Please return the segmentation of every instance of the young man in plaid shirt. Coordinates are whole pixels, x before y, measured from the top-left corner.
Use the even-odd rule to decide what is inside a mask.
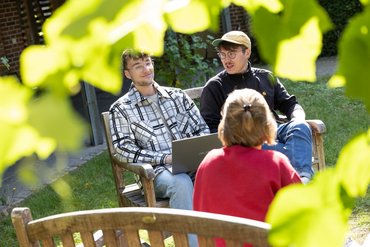
[[[110,109],[110,124],[114,146],[120,159],[125,162],[137,162],[152,163],[155,172],[154,187],[157,198],[169,198],[170,207],[182,209],[192,209],[193,182],[189,174],[184,173],[173,175],[167,168],[172,164],[172,140],[201,135],[208,134],[209,130],[198,109],[191,99],[180,89],[159,86],[154,79],[154,69],[151,57],[142,53],[137,53],[131,50],[125,50],[122,56],[124,75],[133,81],[128,92],[114,103]]]

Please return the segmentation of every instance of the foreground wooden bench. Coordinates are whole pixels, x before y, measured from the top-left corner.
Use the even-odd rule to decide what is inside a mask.
[[[220,237],[226,240],[228,246],[243,246],[243,243],[249,243],[256,247],[269,247],[267,238],[270,225],[266,223],[237,217],[193,211],[167,208],[116,208],[81,211],[53,215],[36,220],[32,219],[31,211],[27,208],[14,208],[12,212],[12,220],[20,247],[40,246],[40,241],[43,247],[58,246],[63,243],[63,247],[76,246],[76,239],[80,239],[85,247],[95,246],[94,234],[97,230],[101,231],[103,244],[107,246],[121,246],[136,247],[142,245],[138,230],[147,230],[150,246],[164,246],[164,233],[170,232],[173,236],[175,246],[188,246],[187,233],[197,234],[199,246],[214,246],[214,237]],[[79,234],[81,238],[76,238],[75,234]]]
[[[111,161],[112,168],[119,204],[121,207],[134,206],[165,207],[168,207],[168,199],[158,198],[155,197],[153,184],[154,174],[151,164],[135,163],[126,163],[118,160],[112,142],[112,136],[110,131],[109,116],[109,112],[103,112],[102,117],[104,125],[106,141]],[[320,120],[307,120],[307,122],[310,126],[312,131],[313,149],[313,165],[315,170],[319,171],[325,169],[325,161],[323,141],[323,135],[326,131],[325,124]],[[142,191],[137,184],[127,184],[123,176],[124,172],[132,172],[140,177],[143,188]],[[198,100],[202,94],[203,87],[185,89],[184,92],[188,94],[188,96],[194,100]]]

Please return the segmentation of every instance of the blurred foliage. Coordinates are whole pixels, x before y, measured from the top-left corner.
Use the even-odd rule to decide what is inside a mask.
[[[331,22],[325,11],[314,1],[288,0],[290,1],[282,1],[284,10],[277,14],[269,11],[263,8],[258,9],[252,16],[254,19],[252,26],[256,37],[258,41],[260,54],[264,61],[268,62],[272,67],[276,75],[294,80],[304,80],[312,82],[316,80],[315,69],[315,63],[322,47],[322,33],[328,31],[331,27]]]
[[[333,23],[333,28],[327,32],[323,34],[322,49],[320,55],[322,57],[334,56],[338,55],[338,48],[337,46],[345,28],[349,22],[352,17],[359,13],[364,9],[359,0],[318,0],[318,2],[325,10]],[[253,50],[252,57],[255,63],[265,63],[258,51],[258,46],[256,41],[254,41],[254,37],[252,33],[251,35]]]
[[[329,85],[333,87],[341,86],[345,86],[346,90],[346,95],[351,98],[356,98],[362,100],[366,105],[368,111],[370,114],[370,99],[369,95],[370,89],[370,85],[368,79],[370,75],[370,32],[370,7],[366,6],[364,11],[352,18],[344,32],[341,38],[341,42],[339,44],[339,64],[336,75],[329,80]]]
[[[117,1],[105,0],[69,0],[42,26],[46,45],[32,46],[25,49],[21,56],[21,84],[14,78],[0,78],[0,137],[0,172],[20,158],[35,153],[43,159],[56,150],[66,152],[79,149],[82,145],[86,127],[72,108],[69,96],[80,92],[80,81],[85,81],[100,89],[113,93],[119,93],[122,85],[122,75],[120,71],[120,55],[123,49],[130,48],[143,51],[158,57],[163,55],[165,32],[170,29],[177,33],[193,34],[210,29],[215,32],[219,24],[219,12],[231,3],[245,7],[252,19],[253,34],[258,41],[260,54],[271,66],[276,75],[296,80],[315,81],[315,62],[322,49],[323,33],[334,27],[326,11],[314,0],[257,0],[253,1],[233,0],[152,1],[136,0]],[[347,222],[354,200],[364,194],[370,182],[369,133],[363,133],[348,143],[342,151],[336,167],[322,172],[308,186],[298,185],[281,190],[272,204],[267,220],[273,225],[270,236],[271,246],[342,246]],[[369,33],[370,19],[369,0],[362,0],[363,11],[348,22],[339,43],[339,67],[337,73],[330,81],[330,86],[345,86],[347,95],[364,101],[369,111],[370,107],[369,83],[370,43]],[[62,197],[69,194],[70,188],[64,182],[53,188]],[[180,84],[177,77],[174,83]]]

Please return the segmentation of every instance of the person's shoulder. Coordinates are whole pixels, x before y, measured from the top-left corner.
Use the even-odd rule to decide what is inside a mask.
[[[186,93],[180,88],[173,87],[167,86],[158,86],[157,89],[162,96],[166,97],[170,97],[174,99],[179,99],[185,97]]]
[[[211,166],[216,164],[218,160],[223,159],[223,158],[225,155],[225,151],[223,147],[219,147],[221,148],[216,148],[212,149],[207,153],[202,162],[205,166],[206,163],[208,167],[210,164]]]
[[[290,162],[287,156],[284,154],[278,151],[274,150],[265,150],[268,151],[272,152],[274,160],[275,160],[277,164],[290,164]]]
[[[223,70],[219,72],[214,76],[207,81],[215,81],[225,79],[223,78],[227,77],[227,73],[226,70]]]
[[[251,67],[252,72],[256,74],[262,74],[271,75],[272,77],[273,73],[271,71],[265,68],[255,67]]]
[[[160,86],[159,88],[165,92],[170,95],[175,94],[185,94],[185,92],[180,88],[173,87],[167,86]]]
[[[121,108],[125,106],[126,105],[130,105],[132,103],[130,97],[129,98],[129,93],[127,93],[125,94],[119,98],[113,103],[111,104],[110,109],[110,110],[115,108],[117,107],[121,107]]]
[[[272,85],[276,85],[278,81],[277,77],[273,74],[273,72],[265,68],[253,67],[251,67],[252,73],[254,75],[264,79],[260,82],[270,82],[267,84]]]
[[[218,73],[214,76],[212,77],[206,82],[205,87],[211,87],[217,85],[221,85],[223,81],[227,76],[227,72],[224,70]]]

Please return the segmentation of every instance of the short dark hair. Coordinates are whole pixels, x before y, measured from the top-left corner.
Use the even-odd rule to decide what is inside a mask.
[[[133,59],[135,60],[140,59],[144,59],[148,57],[151,57],[147,54],[142,52],[138,52],[132,49],[128,49],[124,50],[121,56],[122,62],[123,71],[124,69],[125,71],[127,66],[127,62],[129,59]]]

